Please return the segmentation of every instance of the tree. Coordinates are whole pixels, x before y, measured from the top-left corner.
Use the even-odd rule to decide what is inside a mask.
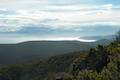
[[[115,38],[116,43],[117,42],[120,42],[120,30],[119,30]]]

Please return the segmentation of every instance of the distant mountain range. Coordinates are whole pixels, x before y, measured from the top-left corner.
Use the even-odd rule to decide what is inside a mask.
[[[82,39],[91,40],[103,40],[101,39],[113,40],[115,37],[115,35],[108,35],[104,36],[91,36],[81,37]]]
[[[101,40],[96,41],[98,42],[88,42],[72,41],[32,41],[24,42],[16,44],[0,44],[0,64],[6,64],[20,62],[24,62],[33,60],[38,59],[45,59],[51,56],[54,56],[67,53],[79,51],[87,50],[92,47],[94,47],[98,44],[108,44],[112,41],[105,39]]]

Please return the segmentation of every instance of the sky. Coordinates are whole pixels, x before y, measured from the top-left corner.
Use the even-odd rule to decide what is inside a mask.
[[[0,0],[0,43],[15,43],[20,41],[37,40],[50,40],[48,39],[55,40],[64,40],[62,39],[69,40],[77,40],[84,36],[99,36],[112,35],[116,33],[119,30],[120,26],[120,0]]]

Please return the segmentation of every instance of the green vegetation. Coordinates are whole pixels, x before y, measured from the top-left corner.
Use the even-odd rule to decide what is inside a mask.
[[[43,79],[47,80],[51,80],[49,79],[53,80],[53,77],[55,80],[57,75],[59,78],[59,74],[61,76],[62,74],[65,78],[67,75],[68,79],[70,77],[69,74],[70,71],[69,70],[73,67],[70,67],[74,60],[76,59],[80,59],[82,60],[87,54],[84,53],[86,52],[75,52],[73,53],[69,53],[69,55],[67,54],[56,56],[51,57],[48,59],[44,61],[39,61],[41,60],[37,61],[29,62],[29,63],[27,62],[19,64],[3,65],[0,66],[0,80],[45,80]]]
[[[0,80],[120,80],[120,33],[116,36],[116,40],[110,44],[106,46],[100,45],[94,48],[92,48],[88,51],[80,52],[75,52],[73,53],[56,56],[51,57],[48,59],[44,61],[37,61],[29,63],[14,64],[12,65],[1,65],[0,68]]]
[[[98,44],[96,43],[102,43],[100,42],[105,43],[103,42],[108,43],[110,43],[110,41],[107,41],[103,40],[105,41],[100,41],[93,43],[93,42],[88,44],[87,42],[71,41],[31,41],[15,44],[0,44],[0,64],[11,64],[24,62],[28,62],[33,60],[42,59],[40,60],[46,59],[51,56],[61,55],[62,54],[69,53],[73,52],[78,51],[88,50],[89,48],[94,47]]]

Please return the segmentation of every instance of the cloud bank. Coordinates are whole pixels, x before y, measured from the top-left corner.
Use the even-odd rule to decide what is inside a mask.
[[[25,36],[27,33],[27,36],[25,37],[32,35],[37,35],[37,37],[41,37],[40,33],[41,34],[45,36],[57,36],[61,35],[70,36],[78,36],[83,35],[81,36],[88,35],[97,35],[99,34],[104,35],[108,34],[107,35],[115,33],[120,27],[120,7],[119,5],[120,1],[118,0],[115,1],[111,0],[110,1],[106,0],[61,0],[10,0],[12,1],[6,0],[1,0],[0,7],[0,37],[10,35]],[[101,26],[101,30],[100,28]]]
[[[44,10],[40,10],[40,8],[35,10],[29,9],[28,10],[24,9],[14,10],[4,9],[0,9],[0,31],[3,32],[11,32],[18,31],[26,27],[26,26],[33,25],[37,27],[41,27],[40,25],[46,25],[42,27],[46,27],[53,29],[57,29],[61,28],[64,29],[79,28],[87,26],[103,24],[106,25],[106,24],[108,25],[119,26],[120,24],[120,10],[112,9],[115,8],[111,5],[113,4],[107,4],[105,5],[95,6],[91,7],[85,6],[86,7],[72,5],[66,6],[55,6],[51,5],[48,7],[43,7]],[[72,27],[75,26],[77,27]]]

